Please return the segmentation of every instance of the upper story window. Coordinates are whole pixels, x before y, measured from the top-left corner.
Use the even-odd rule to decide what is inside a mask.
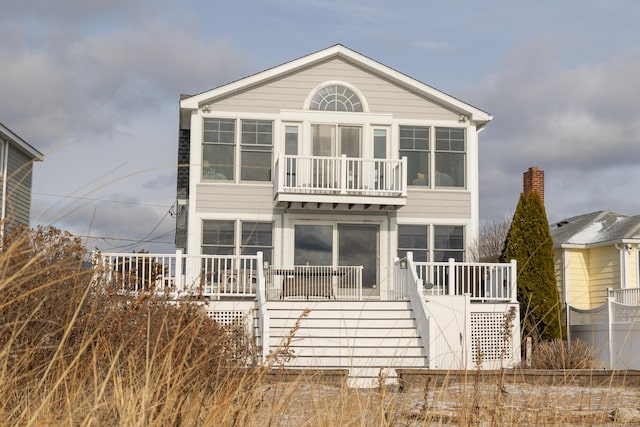
[[[429,137],[430,127],[406,126],[400,126],[400,157],[407,157],[407,177],[409,185],[428,187],[430,184],[429,178],[430,170],[430,144]]]
[[[235,149],[235,119],[225,119],[205,118],[203,124],[204,128],[203,141],[203,179],[210,180],[234,180]]]
[[[237,175],[234,170],[237,166],[236,159],[239,155],[240,181],[270,181],[272,170],[273,122],[260,120],[241,120],[239,141],[236,134],[236,119],[205,118],[203,124],[203,169],[202,174],[203,180],[221,180],[234,181]]]
[[[271,121],[249,120],[242,120],[241,162],[241,180],[252,181],[271,181],[271,176],[273,134],[272,129],[273,125]]]
[[[436,128],[435,157],[435,183],[436,187],[465,187],[465,169],[466,159],[465,130],[461,128]]]
[[[309,108],[312,110],[325,111],[363,112],[363,106],[361,101],[357,94],[352,90],[345,86],[337,84],[332,84],[319,89],[311,100]]]
[[[466,184],[466,151],[465,128],[435,128],[435,144],[431,146],[430,141],[434,129],[429,127],[411,126],[400,126],[399,157],[407,157],[407,184],[411,186],[424,187],[445,187],[464,188]]]

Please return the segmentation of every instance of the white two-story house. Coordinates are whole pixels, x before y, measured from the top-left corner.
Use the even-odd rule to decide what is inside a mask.
[[[244,321],[265,362],[271,357],[303,313],[305,318],[296,330],[295,355],[286,366],[347,369],[355,384],[376,382],[381,368],[393,377],[404,368],[469,369],[479,363],[486,367],[513,366],[519,362],[519,332],[517,318],[515,264],[467,264],[468,246],[478,235],[478,135],[491,119],[491,115],[341,45],[337,45],[199,94],[180,98],[177,202],[176,256],[104,254],[101,261],[109,277],[120,278],[123,291],[163,288],[179,295],[197,296],[212,318],[224,323]]]
[[[478,234],[478,134],[492,118],[489,114],[406,75],[343,46],[337,45],[194,96],[183,96],[180,102],[180,161],[177,198],[183,213],[177,229],[177,245],[190,254],[253,254],[262,250],[265,261],[272,265],[362,266],[362,291],[372,298],[383,296],[390,288],[393,258],[412,250],[416,261],[465,260],[467,246]]]

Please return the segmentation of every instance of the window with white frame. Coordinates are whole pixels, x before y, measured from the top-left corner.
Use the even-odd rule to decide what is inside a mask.
[[[202,174],[203,180],[218,180],[233,181],[237,178],[235,173],[236,146],[240,146],[239,154],[240,158],[240,181],[270,181],[272,177],[273,122],[261,120],[241,120],[240,141],[236,137],[236,119],[204,118],[203,123],[203,167]]]
[[[452,226],[434,225],[434,261],[439,262],[446,261],[451,258],[452,258],[459,262],[464,261],[465,248],[464,239],[464,226]]]
[[[342,85],[336,84],[332,84],[324,87],[317,91],[311,100],[309,108],[312,110],[325,111],[363,112],[363,107],[361,101],[357,94],[352,90]]]
[[[272,262],[273,242],[272,238],[273,232],[273,224],[270,222],[261,222],[241,221],[241,236],[240,253],[243,255],[254,255],[258,252],[263,252],[263,260],[270,263]]]
[[[235,221],[203,220],[202,251],[203,254],[212,255],[233,255],[235,251]]]
[[[429,259],[429,225],[398,225],[398,257],[402,258],[406,257],[406,253],[410,251],[413,252],[413,259],[417,262],[427,262]]]
[[[241,159],[241,180],[246,181],[271,181],[271,176],[272,153],[273,141],[273,125],[272,121],[257,120],[242,120]]]
[[[435,132],[435,187],[465,187],[465,173],[466,157],[465,130],[461,128],[444,128],[436,127]]]
[[[267,222],[224,220],[204,220],[202,231],[202,253],[209,255],[254,255],[259,251],[263,252],[263,257],[265,261],[271,262],[273,251],[273,222]],[[239,241],[236,241],[236,227],[238,223],[240,232]]]
[[[205,118],[203,124],[203,147],[202,176],[204,180],[234,180],[235,149],[235,119],[227,119]]]
[[[429,127],[409,126],[400,126],[399,132],[400,134],[400,149],[399,156],[407,158],[407,185],[429,187],[430,160]]]

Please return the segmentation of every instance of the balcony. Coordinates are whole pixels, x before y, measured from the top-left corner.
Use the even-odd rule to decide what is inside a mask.
[[[367,209],[394,210],[405,205],[407,193],[406,158],[398,159],[376,159],[352,158],[345,155],[334,157],[280,155],[276,162],[274,194],[276,207],[293,208],[338,209]]]

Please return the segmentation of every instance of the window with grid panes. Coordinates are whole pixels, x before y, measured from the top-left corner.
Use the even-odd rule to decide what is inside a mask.
[[[407,184],[413,186],[429,187],[429,167],[430,163],[429,144],[429,127],[407,126],[400,126],[399,130],[400,136],[400,146],[399,157],[407,157]]]
[[[261,120],[242,120],[241,157],[241,180],[246,181],[271,181],[272,161],[273,133],[273,122]]]
[[[464,262],[464,256],[465,247],[464,242],[464,226],[446,226],[436,225],[434,228],[434,261],[439,262],[449,261],[448,259],[452,258],[459,262]]]
[[[459,128],[436,128],[435,149],[435,187],[460,187],[464,188],[466,184],[465,180],[466,158],[465,129]]]
[[[269,222],[256,222],[242,221],[241,225],[242,231],[242,237],[240,251],[241,255],[254,255],[258,252],[263,252],[263,260],[271,264],[272,259],[273,245],[272,237],[273,223]]]
[[[231,221],[203,220],[202,249],[202,253],[210,255],[233,255],[235,252],[235,231],[234,233],[235,222]]]
[[[413,252],[413,259],[417,262],[425,262],[429,260],[429,237],[429,225],[398,225],[398,257],[402,258],[406,257],[406,253],[410,251]]]
[[[203,180],[234,180],[235,147],[235,119],[228,119],[206,118],[203,121],[203,133],[202,174]]]

